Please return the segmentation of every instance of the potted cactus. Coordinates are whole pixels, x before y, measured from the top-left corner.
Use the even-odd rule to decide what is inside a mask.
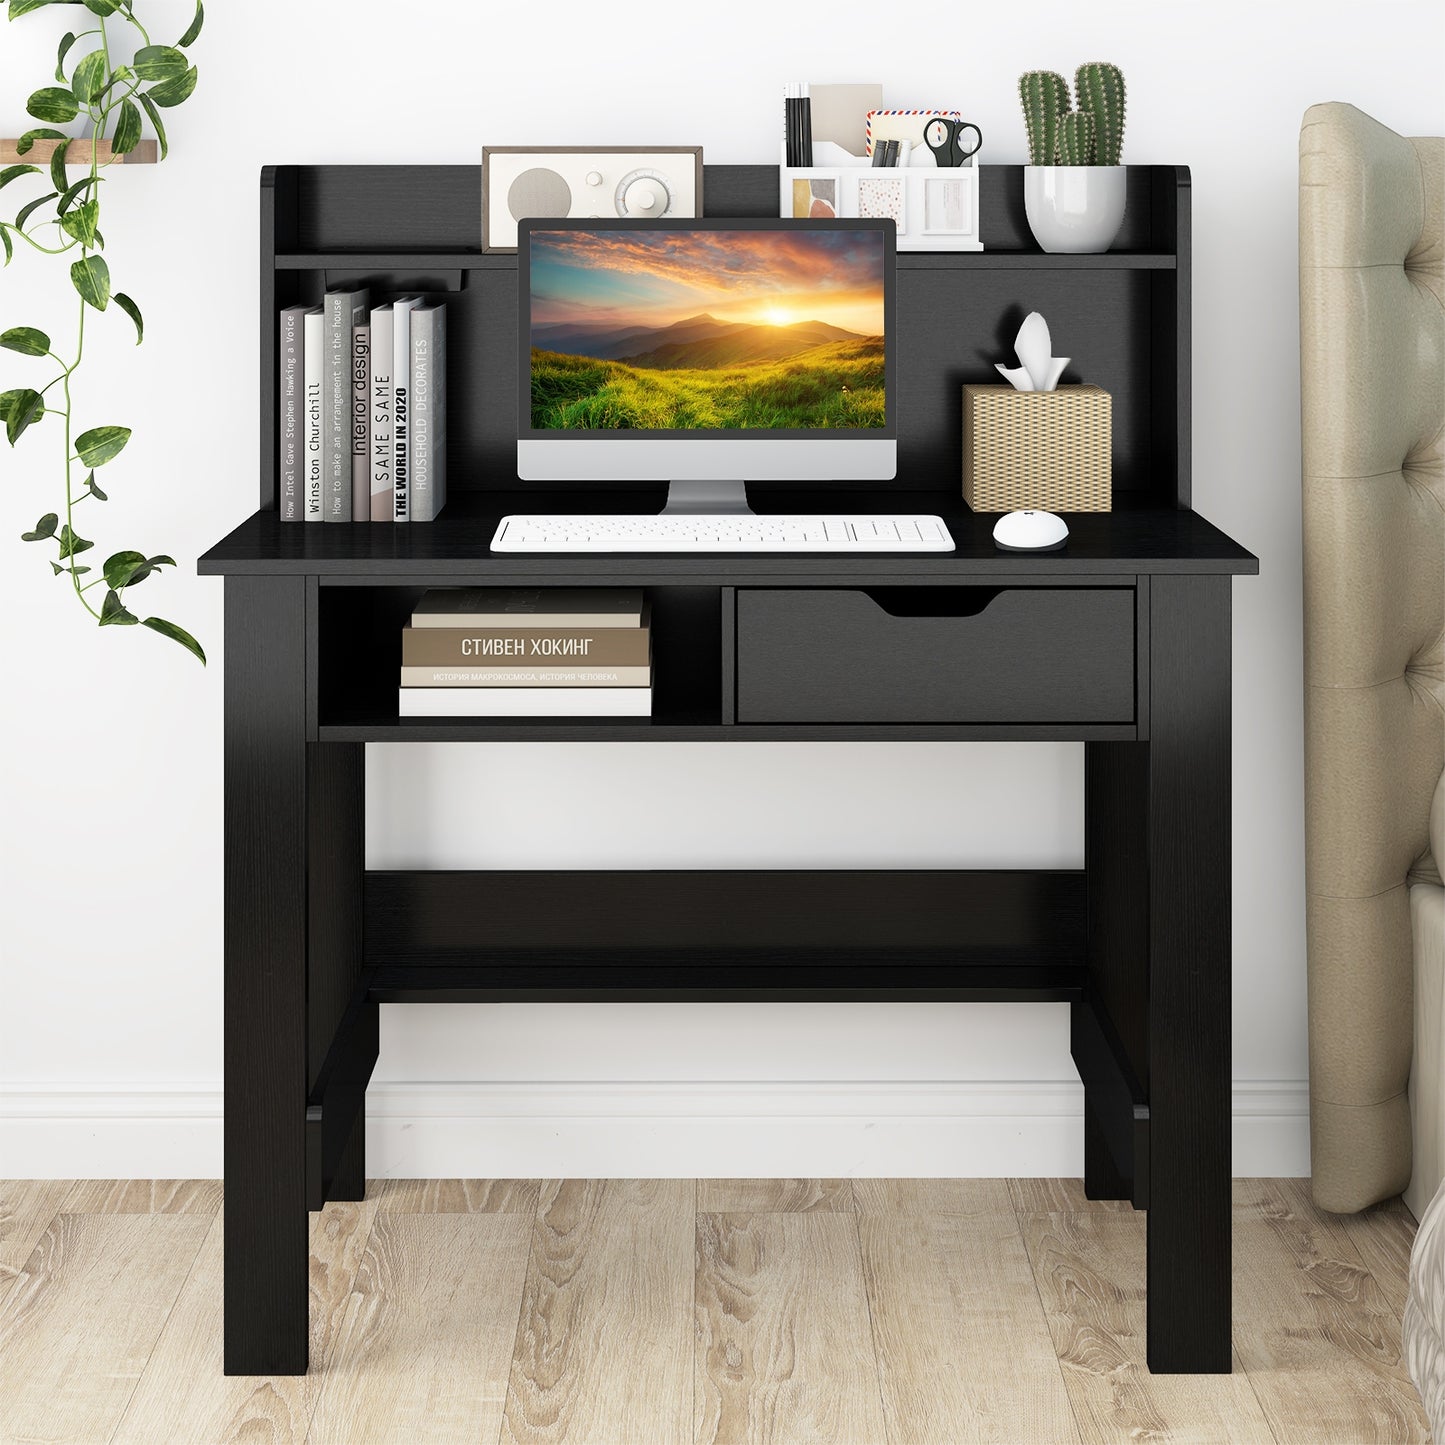
[[[1126,168],[1120,164],[1125,115],[1125,85],[1119,68],[1109,63],[1091,63],[1079,66],[1075,78],[1076,107],[1071,109],[1068,82],[1054,71],[1031,71],[1020,77],[1019,90],[1027,130],[1031,164],[1025,168],[1025,210],[1034,237],[1045,252],[1095,253],[1107,251],[1123,222],[1126,194]]]

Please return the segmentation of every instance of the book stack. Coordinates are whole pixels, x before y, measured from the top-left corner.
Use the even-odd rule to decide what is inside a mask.
[[[423,595],[402,633],[400,717],[650,716],[652,681],[649,608],[640,589],[477,589],[434,589]]]
[[[280,311],[278,505],[282,521],[432,521],[445,503],[446,345],[445,307],[409,296],[371,307],[368,288],[328,290],[321,306],[291,306]]]

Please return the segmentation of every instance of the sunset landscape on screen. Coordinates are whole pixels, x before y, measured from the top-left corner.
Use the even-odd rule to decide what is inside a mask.
[[[531,410],[533,429],[699,430],[876,428],[885,426],[884,361],[884,241],[875,231],[693,230],[681,231],[532,231],[530,244]]]

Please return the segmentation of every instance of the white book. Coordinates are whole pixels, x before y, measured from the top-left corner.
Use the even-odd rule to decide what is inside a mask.
[[[404,717],[523,717],[556,716],[598,717],[650,717],[652,691],[650,687],[510,688],[407,687],[399,689],[399,716]]]
[[[647,664],[575,668],[555,667],[522,668],[489,666],[466,667],[402,665],[400,680],[402,689],[474,687],[505,688],[601,688],[634,688],[651,686],[651,667]]]
[[[393,521],[394,501],[392,478],[392,413],[393,313],[391,302],[372,308],[370,316],[372,352],[370,461],[370,517],[373,522]]]
[[[446,430],[445,374],[446,370],[446,311],[442,304],[422,304],[410,312],[412,368],[410,520],[417,522],[434,521],[445,502]]]
[[[325,380],[326,319],[319,306],[304,316],[303,363],[304,398],[303,434],[304,438],[304,521],[319,522],[324,520],[323,490],[324,444],[322,397]]]
[[[305,440],[304,433],[304,319],[310,308],[298,305],[283,309],[279,315],[279,385],[278,406],[279,444],[277,462],[277,507],[282,521],[300,520],[304,513]]]
[[[420,297],[398,298],[393,305],[393,359],[392,363],[393,425],[393,521],[406,523],[410,518],[410,486],[411,468],[410,441],[411,419],[411,352],[410,313],[421,301]]]

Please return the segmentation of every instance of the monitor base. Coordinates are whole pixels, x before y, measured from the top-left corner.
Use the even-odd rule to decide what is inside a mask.
[[[705,514],[728,515],[754,515],[747,502],[746,482],[739,479],[685,479],[670,481],[666,504],[659,515],[692,515]]]

